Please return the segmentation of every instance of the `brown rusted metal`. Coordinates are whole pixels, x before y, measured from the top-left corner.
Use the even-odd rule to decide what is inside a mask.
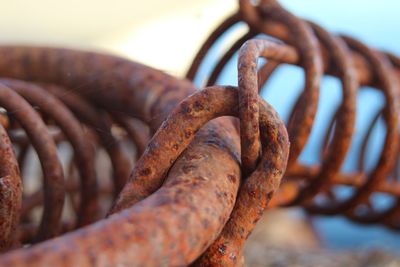
[[[377,210],[373,206],[371,197],[374,192],[383,192],[391,194],[394,198],[399,199],[398,188],[398,181],[391,179],[398,156],[398,89],[399,83],[396,71],[399,66],[399,59],[393,55],[375,51],[356,40],[348,37],[332,35],[314,23],[300,20],[287,12],[274,0],[263,0],[255,4],[251,1],[241,0],[239,11],[224,21],[211,35],[206,41],[196,56],[188,72],[187,77],[193,79],[207,52],[221,36],[239,22],[246,22],[250,30],[236,41],[222,56],[212,71],[207,84],[215,83],[224,66],[236,52],[244,53],[248,45],[247,40],[261,34],[273,37],[278,42],[285,43],[294,49],[298,60],[279,59],[271,58],[258,72],[258,82],[255,77],[257,63],[252,60],[252,88],[261,90],[272,74],[282,63],[298,65],[307,70],[306,66],[319,71],[310,72],[308,77],[317,88],[320,77],[320,61],[325,74],[333,75],[339,78],[342,84],[343,100],[326,133],[324,150],[321,154],[321,164],[317,166],[307,166],[298,162],[297,158],[308,138],[309,132],[305,132],[300,129],[292,129],[296,125],[302,127],[312,126],[313,115],[305,116],[304,123],[299,123],[299,117],[304,116],[306,91],[299,97],[290,117],[288,129],[292,145],[286,174],[287,178],[281,189],[283,195],[277,195],[272,205],[303,205],[310,213],[335,214],[341,213],[355,221],[363,223],[382,223],[392,228],[397,228],[399,219],[397,202],[386,210]],[[376,168],[368,176],[361,163],[358,173],[343,173],[341,167],[349,149],[354,130],[357,89],[365,85],[373,86],[384,93],[386,101],[385,109],[376,116],[382,113],[387,129],[384,147]],[[349,199],[340,200],[332,193],[332,188],[338,184],[351,185],[357,190]],[[367,143],[370,135],[368,133],[364,140],[359,162],[363,162]],[[324,194],[331,200],[322,204],[316,200]],[[310,54],[310,50],[314,50],[314,62]],[[373,121],[368,132],[374,127]],[[250,121],[249,116],[245,122]]]
[[[0,251],[5,250],[12,246],[15,241],[15,235],[19,221],[22,196],[22,191],[21,180],[18,166],[11,142],[2,124],[0,127],[0,136],[1,140],[0,153],[1,170],[0,181],[0,230],[1,234],[0,243]]]
[[[99,136],[99,141],[108,154],[113,167],[113,175],[114,193],[115,197],[119,193],[126,181],[131,171],[131,162],[127,155],[123,150],[121,140],[120,140],[112,134],[112,121],[107,114],[107,113],[95,107],[83,98],[74,92],[53,84],[42,84],[43,87],[61,100],[75,115],[83,123],[93,130]]]
[[[11,89],[0,83],[0,98],[1,106],[11,111],[12,116],[18,120],[18,121],[26,131],[41,161],[44,175],[44,188],[45,202],[43,214],[37,237],[38,241],[55,236],[58,232],[58,224],[63,206],[64,198],[64,179],[61,164],[58,159],[55,143],[51,138],[44,123],[33,109],[24,99]]]
[[[245,242],[274,194],[278,189],[287,163],[289,148],[289,143],[286,128],[273,108],[263,101],[258,96],[257,103],[259,106],[259,120],[260,134],[262,142],[262,157],[254,171],[245,180],[241,186],[238,195],[235,206],[232,212],[229,220],[218,238],[195,264],[199,266],[241,266],[243,262],[243,257],[242,252]],[[225,103],[231,102],[225,96]],[[239,95],[242,88],[239,88]],[[243,106],[239,105],[239,110]]]
[[[400,228],[400,185],[397,180],[399,109],[398,95],[400,60],[395,56],[373,50],[353,38],[332,35],[316,24],[301,20],[287,11],[274,0],[249,1],[239,0],[239,11],[231,16],[216,29],[197,54],[186,77],[192,80],[208,51],[219,38],[234,25],[244,20],[250,29],[230,47],[212,70],[205,89],[197,91],[190,81],[177,79],[143,65],[110,55],[56,48],[0,46],[0,106],[6,110],[0,114],[1,151],[0,156],[0,251],[13,250],[0,255],[0,266],[244,266],[243,245],[267,206],[303,205],[309,213],[342,214],[355,221],[363,223],[381,223],[396,230]],[[343,99],[326,132],[319,165],[307,166],[298,159],[308,141],[317,111],[320,83],[324,74],[335,75],[342,83]],[[305,85],[292,110],[287,129],[271,106],[259,97],[259,93],[280,64],[298,65],[305,70]],[[354,130],[357,89],[364,85],[374,86],[383,92],[387,104],[375,116],[362,143],[357,173],[344,173],[341,168],[349,149]],[[368,174],[364,169],[365,152],[373,127],[382,118],[387,128],[383,151],[375,169]],[[238,87],[213,86],[224,67],[238,51]],[[43,170],[43,186],[23,191],[21,185],[42,176],[26,172],[33,163],[30,146],[36,150]],[[396,203],[386,210],[376,210],[371,203],[371,195],[382,191],[396,197]],[[348,199],[338,199],[332,191],[337,184],[354,186],[356,192]],[[62,161],[65,143],[71,146],[72,152],[63,171]],[[97,163],[102,155],[108,155],[110,168]],[[316,200],[322,195],[328,195],[331,201],[321,204]],[[261,33],[273,37],[268,39],[252,39]],[[258,58],[264,58],[268,61],[258,69]],[[43,208],[42,218],[38,218],[37,210]],[[13,151],[11,142],[15,145],[17,156]]]
[[[78,227],[92,222],[96,220],[98,215],[97,191],[96,176],[94,166],[94,158],[93,151],[89,145],[89,143],[85,141],[85,137],[81,126],[70,111],[56,98],[38,86],[21,81],[6,79],[0,79],[0,83],[14,90],[20,95],[26,99],[30,104],[38,107],[42,113],[53,119],[73,147],[75,156],[74,157],[80,173],[81,189],[81,204],[78,219]]]
[[[77,265],[82,266],[100,265],[107,262],[115,264],[127,262],[140,264],[145,262],[152,266],[159,266],[160,262],[170,262],[174,265],[188,264],[196,259],[218,235],[232,210],[240,179],[239,163],[239,149],[234,128],[229,119],[222,118],[208,124],[197,134],[195,139],[169,170],[164,190],[158,191],[139,205],[134,205],[128,221],[127,212],[122,212],[79,231],[64,236],[55,243],[51,241],[26,249],[20,249],[0,257],[0,265],[9,264],[36,266],[51,264]],[[162,73],[132,62],[111,56],[58,49],[11,47],[1,47],[0,52],[4,59],[0,65],[0,72],[6,77],[60,85],[69,88],[81,87],[72,91],[78,93],[97,106],[115,111],[120,111],[140,118],[151,126],[154,131],[175,105],[183,98],[195,91],[190,82],[177,80]],[[223,193],[231,195],[229,201],[219,201]],[[50,247],[60,251],[51,254],[42,252]],[[158,243],[164,243],[166,249],[154,250]],[[17,61],[25,64],[10,69],[7,65],[16,65]],[[187,179],[188,172],[199,179]],[[130,252],[133,247],[139,249],[138,253]],[[96,257],[101,254],[105,256],[96,262]],[[99,81],[93,80],[93,76],[102,79]],[[150,221],[155,226],[147,228]],[[69,253],[73,253],[75,257],[68,257]],[[65,96],[71,93],[66,89]],[[59,69],[67,66],[68,70]],[[91,242],[88,236],[92,236]],[[82,251],[76,254],[76,250]],[[217,193],[208,194],[212,191]]]

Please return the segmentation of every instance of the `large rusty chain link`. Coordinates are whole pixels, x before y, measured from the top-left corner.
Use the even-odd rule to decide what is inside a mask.
[[[229,48],[212,71],[206,88],[198,91],[190,81],[174,78],[162,72],[131,61],[110,55],[57,48],[0,46],[0,163],[0,252],[0,266],[244,266],[242,250],[245,242],[271,200],[270,206],[302,205],[310,213],[343,214],[355,221],[366,223],[381,223],[394,229],[400,228],[400,186],[397,180],[399,87],[398,75],[400,60],[393,55],[373,50],[357,40],[348,37],[332,35],[316,24],[298,19],[273,0],[263,0],[256,4],[248,0],[239,0],[239,12],[230,17],[215,30],[197,54],[187,75],[188,80],[193,79],[208,51],[225,32],[241,21],[248,23],[249,31]],[[342,84],[343,100],[327,131],[320,166],[306,166],[298,160],[309,138],[317,111],[320,83],[324,74],[337,76]],[[291,113],[287,128],[272,107],[258,95],[260,90],[280,64],[298,65],[306,71],[304,89]],[[376,115],[364,140],[357,173],[349,174],[341,171],[354,131],[357,89],[365,84],[378,88],[385,94],[385,107]],[[372,129],[381,116],[387,128],[384,146],[378,164],[372,172],[367,174],[363,166],[365,151]],[[214,85],[224,66],[238,52],[238,87]],[[396,197],[397,202],[387,210],[378,210],[370,203],[373,192],[384,192]],[[339,199],[330,190],[337,184],[350,185],[357,189],[349,199]],[[316,200],[322,193],[330,196],[330,202],[321,204]],[[258,58],[264,58],[268,61],[258,69]],[[275,38],[263,39],[256,37],[261,33]],[[42,176],[43,186],[37,185]]]

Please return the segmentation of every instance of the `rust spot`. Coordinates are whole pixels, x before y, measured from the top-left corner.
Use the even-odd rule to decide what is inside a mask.
[[[272,191],[268,193],[267,196],[267,201],[270,201],[272,199],[274,192],[275,191]]]
[[[229,175],[227,176],[229,181],[233,183],[236,183],[236,176],[231,174],[227,174]]]
[[[201,111],[204,109],[203,104],[199,101],[195,101],[194,105],[193,106],[193,107],[196,112]]]
[[[151,169],[150,168],[146,168],[142,170],[139,172],[140,177],[141,176],[147,176],[151,174]]]
[[[218,251],[221,255],[225,255],[226,254],[227,246],[223,244],[218,247]]]
[[[256,191],[254,190],[249,190],[248,192],[249,196],[253,197],[254,199],[256,196]]]
[[[193,135],[193,131],[189,130],[185,130],[185,138],[187,138],[187,139],[191,137]]]
[[[182,103],[181,108],[182,113],[185,114],[189,114],[193,111],[192,110],[187,103]]]

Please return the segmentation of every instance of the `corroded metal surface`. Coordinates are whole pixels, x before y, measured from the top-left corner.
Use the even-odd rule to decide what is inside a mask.
[[[14,234],[17,228],[19,222],[22,196],[22,191],[21,180],[17,160],[15,156],[11,142],[3,126],[0,126],[1,150],[0,157],[1,166],[0,191],[0,229],[1,233],[0,246],[0,251],[4,250],[13,245],[15,237]]]
[[[195,58],[186,78],[193,79],[207,52],[224,33],[243,20],[250,29],[227,50],[211,72],[206,88],[197,91],[191,81],[178,79],[140,64],[110,55],[56,48],[0,46],[0,105],[3,109],[0,118],[0,198],[0,251],[0,266],[242,266],[244,243],[267,206],[303,205],[310,213],[343,214],[355,221],[365,223],[381,223],[393,228],[400,227],[400,184],[395,180],[398,151],[398,72],[400,61],[396,56],[373,50],[353,38],[332,35],[316,24],[301,20],[287,11],[275,0],[263,0],[256,4],[248,0],[239,0],[239,12],[230,17],[214,31]],[[325,73],[341,79],[343,99],[326,132],[320,165],[307,166],[299,162],[299,157],[308,141],[316,117],[321,79]],[[293,107],[287,128],[270,105],[258,95],[280,64],[298,65],[305,70],[305,88]],[[363,141],[358,173],[343,173],[341,168],[349,149],[354,130],[357,91],[363,84],[379,88],[385,96],[386,105],[374,118]],[[368,174],[364,169],[365,152],[373,127],[382,117],[387,129],[383,149],[377,167]],[[213,86],[225,65],[238,50],[239,54],[238,65],[238,87]],[[384,191],[397,199],[388,210],[378,210],[371,204],[371,194]],[[353,196],[344,200],[335,196],[331,190],[337,183],[355,187]],[[316,200],[323,195],[329,196],[330,201],[322,204]],[[252,39],[261,33],[276,39]],[[43,178],[43,185],[29,186],[32,181]],[[268,59],[259,69],[258,58]],[[37,152],[38,160],[32,155],[32,148]],[[34,164],[42,166],[32,171]]]
[[[294,106],[287,126],[291,143],[291,148],[285,182],[282,186],[280,192],[272,201],[272,205],[303,205],[309,213],[331,214],[343,214],[354,221],[362,223],[380,223],[392,228],[399,228],[399,184],[397,176],[399,113],[399,101],[398,96],[399,86],[398,75],[399,59],[394,55],[374,50],[359,41],[349,37],[332,35],[314,23],[302,20],[289,13],[275,0],[263,0],[255,4],[251,1],[241,0],[239,11],[225,20],[208,38],[196,56],[186,78],[193,79],[207,52],[219,38],[239,22],[246,22],[250,29],[224,52],[213,69],[206,84],[215,83],[225,65],[237,51],[240,59],[245,50],[249,50],[248,39],[261,35],[274,38],[275,42],[287,44],[286,50],[291,49],[295,51],[291,57],[285,57],[286,51],[280,50],[259,68],[257,80],[255,76],[257,63],[252,60],[252,93],[255,89],[263,90],[265,84],[280,64],[298,65],[306,71],[306,81],[305,88]],[[326,74],[338,77],[342,84],[343,99],[333,118],[327,131],[319,165],[307,166],[297,159],[309,138],[309,127],[313,126],[318,96],[317,91],[320,86],[321,70]],[[353,173],[345,173],[341,168],[348,153],[354,132],[356,116],[356,95],[362,86],[370,86],[382,91],[385,98],[385,107],[375,115],[362,142],[362,148],[358,160],[358,171]],[[366,149],[373,128],[380,117],[386,125],[386,134],[382,151],[379,156],[378,163],[372,171],[367,172],[364,165]],[[392,205],[384,210],[377,208],[372,197],[377,192],[384,193],[394,200]],[[337,196],[333,189],[338,185],[349,185],[356,190],[347,200]],[[259,49],[258,41],[251,41],[255,52]],[[312,84],[315,90],[313,97],[307,89]],[[248,115],[246,122],[250,123],[251,119]],[[306,114],[307,107],[313,110]],[[239,59],[239,71],[242,66]]]
[[[230,119],[222,118],[209,123],[195,136],[195,130],[186,129],[180,134],[164,131],[160,128],[161,133],[166,134],[178,139],[174,143],[160,142],[165,145],[171,145],[171,150],[157,150],[159,144],[153,139],[141,159],[151,162],[134,165],[141,170],[132,174],[144,177],[156,172],[159,166],[158,179],[165,184],[159,190],[160,181],[144,179],[143,186],[151,185],[151,192],[158,189],[154,194],[134,206],[89,226],[35,246],[10,252],[0,258],[0,264],[39,266],[55,264],[87,266],[125,263],[141,265],[144,261],[149,266],[159,266],[161,261],[172,265],[188,264],[196,259],[216,238],[228,219],[234,205],[240,180],[239,151],[235,129]],[[195,90],[189,82],[177,80],[162,73],[132,62],[110,56],[59,49],[18,47],[1,47],[0,52],[5,60],[0,65],[0,72],[7,77],[40,83],[37,87],[48,91],[63,101],[75,115],[81,112],[86,114],[78,117],[85,125],[81,130],[91,133],[108,127],[97,128],[101,123],[98,115],[90,109],[119,111],[143,119],[154,131],[180,100]],[[11,117],[11,130],[17,131],[20,125]],[[50,125],[60,123],[46,117],[43,110],[43,120]],[[196,100],[192,112],[200,112],[202,106]],[[203,116],[198,128],[212,118],[212,112],[211,117]],[[17,86],[15,81],[8,80],[9,91]],[[231,106],[221,106],[234,112],[237,106],[233,102]],[[58,69],[68,65],[65,78]],[[71,142],[68,135],[64,133],[61,139]],[[87,141],[95,146],[100,142],[95,139]],[[74,96],[76,101],[64,101],[68,97]],[[101,81],[93,80],[93,77],[101,77]],[[26,235],[31,227],[24,227]],[[214,100],[224,103],[219,96]],[[54,253],[44,253],[50,248]],[[69,91],[58,86],[74,89]],[[25,62],[18,67],[16,62]],[[88,124],[96,125],[92,130]],[[161,163],[165,164],[164,170],[161,169]],[[116,70],[110,74],[109,68]],[[100,254],[104,256],[99,258],[94,256]],[[44,199],[43,204],[51,203]],[[17,67],[8,68],[9,64]],[[161,244],[162,248],[154,251]],[[152,169],[142,167],[149,165]],[[194,137],[188,148],[185,148]],[[210,110],[204,109],[205,114]],[[61,228],[60,222],[56,227]],[[74,257],[67,256],[74,253]],[[109,87],[119,88],[114,90]],[[59,90],[64,90],[64,95]]]

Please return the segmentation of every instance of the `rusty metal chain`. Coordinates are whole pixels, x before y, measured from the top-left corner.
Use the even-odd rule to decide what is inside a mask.
[[[102,266],[111,264],[159,266],[161,262],[173,266],[192,263],[219,237],[226,238],[223,229],[229,229],[234,215],[239,219],[242,244],[276,190],[285,169],[288,152],[288,140],[285,127],[270,106],[258,98],[260,113],[260,130],[263,152],[257,167],[242,185],[238,194],[241,175],[239,165],[240,158],[237,130],[231,118],[213,119],[222,116],[237,116],[239,109],[237,90],[230,88],[208,88],[190,96],[171,112],[180,101],[194,92],[192,83],[178,80],[160,72],[126,60],[111,56],[63,49],[23,47],[0,47],[0,71],[5,78],[1,80],[5,121],[4,125],[18,149],[18,156],[7,155],[3,158],[18,162],[21,170],[29,167],[28,147],[31,142],[38,154],[44,175],[44,188],[21,199],[21,179],[17,168],[11,169],[17,173],[8,172],[13,182],[12,186],[1,188],[5,195],[12,188],[16,193],[7,200],[13,204],[3,218],[8,223],[2,232],[8,231],[2,242],[2,250],[12,250],[0,257],[0,265],[43,266],[52,264],[70,266]],[[140,118],[154,131],[160,126],[137,163],[127,183],[128,173],[116,169],[131,166],[116,145],[118,141],[111,128],[118,123],[138,146],[143,148],[140,137],[126,115]],[[119,195],[103,189],[96,179],[93,150],[102,145],[114,160],[114,193],[124,188]],[[69,142],[75,153],[68,166],[68,179],[64,180],[62,165],[57,154],[57,146],[63,142]],[[104,215],[99,208],[101,197],[118,196],[108,219],[96,221]],[[66,194],[72,199],[75,216],[66,220],[60,216]],[[38,206],[44,207],[40,228],[29,214]],[[230,259],[241,262],[241,246],[236,245],[236,250],[228,253]],[[163,248],[148,254],[161,244]],[[60,238],[43,241],[61,234]],[[79,184],[72,176],[79,176]],[[19,247],[41,242],[25,248]],[[3,142],[7,144],[7,134]]]
[[[0,105],[4,110],[0,115],[0,234],[0,266],[195,266],[242,266],[244,262],[242,251],[245,242],[267,205],[302,205],[312,213],[343,214],[356,221],[367,223],[382,223],[393,228],[399,228],[399,201],[387,211],[375,210],[369,203],[369,196],[376,191],[400,196],[398,181],[390,180],[398,156],[398,83],[395,71],[400,67],[400,61],[394,56],[374,51],[358,41],[350,38],[333,36],[317,25],[299,19],[282,8],[275,0],[265,0],[254,6],[250,1],[240,0],[240,11],[227,19],[210,37],[198,53],[187,75],[192,80],[207,52],[224,32],[240,21],[246,21],[250,31],[232,45],[213,70],[206,88],[198,91],[188,80],[180,80],[140,64],[110,55],[56,48],[0,46]],[[354,129],[357,90],[362,85],[373,85],[385,93],[386,105],[376,116],[364,141],[364,150],[373,127],[380,115],[385,119],[387,130],[384,147],[379,163],[373,172],[367,175],[363,169],[363,153],[360,157],[360,172],[353,174],[342,173],[340,169],[349,148]],[[320,166],[303,166],[298,159],[309,137],[317,110],[320,82],[325,73],[337,76],[342,83],[344,97],[325,139],[325,148]],[[306,76],[305,89],[297,101],[287,128],[272,107],[258,96],[260,90],[281,63],[298,65],[304,68]],[[238,87],[213,86],[224,65],[239,50],[238,71]],[[335,184],[353,185],[357,190],[351,198],[342,202],[333,195],[329,204],[321,205],[315,201],[319,194],[328,193]],[[43,186],[29,189],[29,181],[43,179]],[[30,169],[35,163],[31,148],[36,152],[41,171]],[[279,40],[252,39],[260,33],[264,33]],[[268,62],[258,70],[257,61],[261,56]],[[71,153],[64,159],[66,143],[71,149]],[[108,158],[110,167],[105,166],[104,157]],[[285,182],[280,186],[282,176],[286,176]]]

